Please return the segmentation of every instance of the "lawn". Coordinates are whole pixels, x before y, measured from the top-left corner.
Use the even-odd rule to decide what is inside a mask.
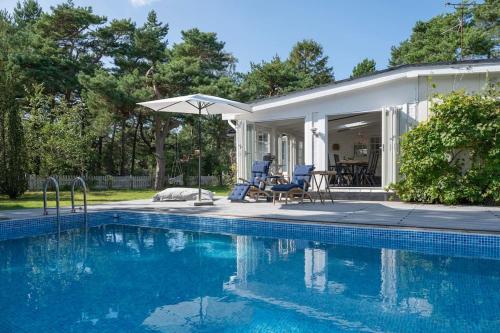
[[[150,199],[157,191],[149,189],[141,189],[139,190],[109,190],[89,191],[87,195],[87,200],[89,205],[103,203],[141,199]],[[0,195],[0,210],[22,209],[37,208],[43,208],[43,203],[42,192],[26,192],[23,196],[15,200],[10,199],[4,195]],[[61,191],[60,196],[61,207],[67,206],[71,206],[70,195],[70,191]],[[213,191],[217,195],[227,195],[229,190],[227,187],[216,186],[214,187],[206,187],[206,189]],[[84,197],[80,191],[75,194],[75,199],[76,205],[80,205]],[[54,206],[55,194],[54,192],[49,192],[48,195],[49,207]]]

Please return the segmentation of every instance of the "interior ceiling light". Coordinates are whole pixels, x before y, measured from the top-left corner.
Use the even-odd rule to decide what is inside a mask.
[[[337,128],[341,130],[346,130],[363,127],[368,125],[370,123],[366,121],[357,121],[359,122],[355,122],[342,125]]]

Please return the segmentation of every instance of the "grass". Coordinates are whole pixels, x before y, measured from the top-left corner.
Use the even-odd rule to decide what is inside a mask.
[[[103,203],[107,203],[140,199],[150,199],[157,191],[149,189],[142,189],[138,190],[103,190],[89,191],[87,195],[87,200],[89,205]],[[0,195],[0,210],[26,209],[43,207],[43,202],[42,191],[38,192],[26,192],[24,195],[17,199],[13,200],[4,195]],[[60,201],[61,207],[69,206],[71,205],[70,196],[70,191],[60,191]],[[206,187],[206,189],[213,191],[217,195],[223,196],[228,194],[230,188],[222,186]],[[55,192],[48,192],[48,199],[49,205],[51,208],[54,204],[55,196]],[[75,201],[78,206],[83,199],[83,194],[80,192],[75,192]]]

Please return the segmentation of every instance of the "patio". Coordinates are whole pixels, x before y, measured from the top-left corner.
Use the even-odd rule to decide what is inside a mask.
[[[156,211],[174,214],[195,214],[233,218],[250,218],[273,221],[290,221],[300,223],[331,223],[348,225],[386,227],[439,229],[444,230],[500,234],[500,207],[470,206],[453,206],[410,204],[400,202],[380,201],[361,201],[339,200],[334,203],[316,204],[274,204],[261,201],[256,203],[231,203],[227,199],[219,197],[212,206],[194,208],[191,202],[152,202],[148,200],[136,200],[89,206],[89,211],[116,210]],[[2,219],[17,219],[42,216],[42,209],[27,209],[27,210],[0,211],[0,224]],[[65,208],[62,212],[69,213],[69,209]]]
[[[340,199],[355,199],[351,196],[345,195],[350,189],[363,188],[366,193],[370,193],[367,189],[382,190],[381,182],[382,170],[382,142],[381,111],[353,114],[346,114],[328,117],[328,138],[324,152],[318,148],[314,148],[316,155],[326,155],[326,167],[317,166],[316,170],[328,170],[333,173],[330,179],[330,186],[342,194]],[[254,161],[272,158],[271,175],[281,175],[287,179],[292,175],[295,165],[304,164],[307,147],[305,143],[307,134],[304,130],[304,118],[291,119],[247,124],[246,133],[248,145],[243,164],[247,178],[250,177],[251,166]],[[373,196],[373,200],[384,200],[379,196]],[[370,194],[364,197],[369,198]]]

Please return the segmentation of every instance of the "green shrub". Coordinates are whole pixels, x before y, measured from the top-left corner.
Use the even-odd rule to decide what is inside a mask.
[[[467,95],[463,92],[455,92],[445,96],[437,96],[440,102],[432,105],[430,119],[426,122],[422,123],[402,136],[401,146],[400,172],[403,179],[392,186],[402,200],[429,203],[457,204],[461,203],[484,204],[500,204],[500,144],[499,140],[500,120],[500,102],[497,93],[493,90],[483,95]]]
[[[24,134],[22,124],[21,111],[15,99],[15,95],[8,86],[0,83],[0,177],[0,194],[5,194],[12,198],[16,198],[23,194],[27,189],[27,181],[25,175],[25,155]]]

